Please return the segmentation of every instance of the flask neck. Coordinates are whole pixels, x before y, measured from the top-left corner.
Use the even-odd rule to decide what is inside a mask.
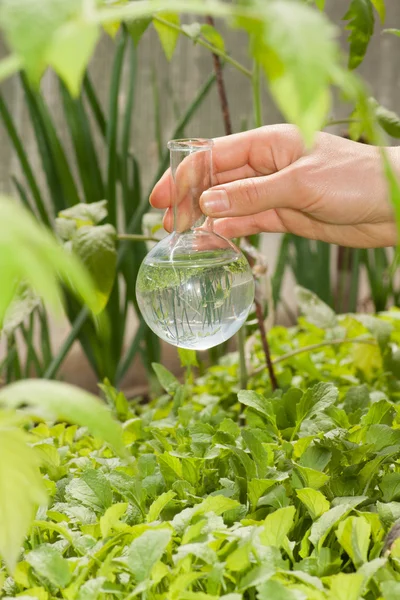
[[[207,230],[212,229],[212,223],[210,219],[206,219],[200,208],[200,198],[203,192],[210,188],[212,184],[212,140],[195,139],[169,141],[171,173],[171,194],[174,217],[174,231],[181,233],[203,227],[207,220]]]

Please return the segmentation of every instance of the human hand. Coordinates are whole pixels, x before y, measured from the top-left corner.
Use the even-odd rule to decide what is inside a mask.
[[[216,139],[213,151],[214,172],[213,177],[214,187],[202,194],[200,204],[204,213],[215,219],[214,230],[224,236],[232,238],[265,232],[289,232],[300,236],[352,247],[374,247],[396,245],[397,235],[393,210],[389,200],[379,149],[326,133],[319,133],[313,149],[307,152],[296,128],[289,125],[275,125]],[[168,231],[173,227],[169,179],[171,174],[168,170],[155,187],[150,198],[151,206],[167,209],[164,219],[164,226]],[[389,157],[396,171],[400,173],[400,148],[387,148]]]

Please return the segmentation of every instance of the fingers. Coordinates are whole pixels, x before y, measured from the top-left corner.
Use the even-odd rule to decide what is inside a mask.
[[[214,232],[229,239],[253,235],[264,232],[285,233],[287,230],[284,224],[275,210],[270,210],[260,215],[254,215],[238,218],[225,218],[219,219],[214,222]]]
[[[265,127],[215,139],[213,150],[213,183],[221,184],[246,178],[270,174],[286,166],[298,158],[302,152],[302,146],[298,134],[294,128],[286,125],[279,125]],[[170,184],[171,178],[171,173],[169,169],[156,185],[150,197],[150,202],[153,207],[162,209],[172,205]]]
[[[200,202],[201,210],[208,216],[215,218],[254,215],[271,209],[282,208],[301,208],[297,202],[295,169],[293,166],[276,173],[265,177],[251,178],[234,182],[224,185],[220,185],[210,189],[203,193]]]

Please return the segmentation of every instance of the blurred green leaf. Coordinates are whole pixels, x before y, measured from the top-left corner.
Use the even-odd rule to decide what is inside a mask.
[[[339,524],[336,534],[339,542],[353,561],[354,565],[358,568],[368,560],[368,554],[371,532],[371,526],[365,518],[361,516],[362,517],[350,517],[339,523]]]
[[[310,488],[296,489],[296,493],[299,499],[305,506],[310,514],[311,518],[314,520],[320,517],[324,513],[328,511],[330,507],[330,504],[323,494],[317,490]]]
[[[166,57],[169,61],[172,59],[179,37],[179,31],[178,31],[159,21],[154,20],[153,23],[158,35]],[[174,25],[179,26],[180,24],[180,19],[177,14],[169,12],[157,13],[157,16]]]
[[[348,64],[350,69],[355,69],[363,60],[369,44],[370,39],[374,31],[374,19],[373,8],[371,0],[352,0],[349,9],[343,18],[349,22],[345,29],[350,31],[349,39],[350,47],[350,51]]]
[[[127,26],[128,31],[136,47],[137,47],[143,35],[151,23],[153,18],[149,18],[137,19],[128,23]]]
[[[120,455],[124,456],[126,452],[122,440],[121,427],[112,417],[105,405],[95,396],[79,388],[65,383],[42,380],[31,380],[27,379],[2,388],[0,392],[0,405],[10,408],[15,409],[22,405],[28,405],[30,414],[39,416],[45,414],[52,418],[78,424],[88,428],[91,434],[111,444]]]
[[[371,0],[373,5],[375,8],[379,16],[382,23],[384,23],[386,18],[386,9],[385,0]]]
[[[47,496],[43,480],[39,470],[39,460],[33,449],[29,448],[25,435],[22,431],[15,429],[4,429],[0,428],[0,488],[2,492],[0,496],[0,554],[10,572],[14,571],[24,538],[33,519],[37,506],[46,504]]]
[[[99,38],[100,32],[98,26],[80,21],[75,21],[67,23],[61,27],[53,38],[47,52],[46,58],[49,65],[53,67],[56,72],[65,83],[73,96],[77,97],[79,94],[84,75],[90,59]]]
[[[215,47],[225,53],[225,43],[224,39],[220,33],[216,29],[216,28],[208,24],[202,24],[200,30],[200,32],[204,39]]]
[[[72,241],[72,249],[81,260],[88,270],[91,275],[96,287],[98,306],[104,309],[108,301],[116,276],[117,257],[116,242],[117,237],[115,229],[111,224],[93,227],[89,226],[81,226],[74,235]]]
[[[38,547],[27,554],[26,559],[28,563],[32,566],[34,570],[40,577],[44,577],[46,579],[57,588],[65,588],[71,580],[71,573],[68,561],[64,558],[59,550],[49,544],[43,544]]]
[[[140,536],[133,541],[129,548],[126,561],[129,569],[132,573],[138,583],[144,581],[150,577],[152,569],[156,563],[162,556],[171,538],[171,531],[168,529],[159,529],[155,530],[150,530],[146,531]]]
[[[0,7],[0,19],[1,27],[11,48],[19,56],[30,79],[37,85],[45,69],[49,50],[53,42],[59,34],[60,27],[82,17],[83,0],[70,0],[66,2],[62,0],[2,0]]]
[[[314,293],[298,285],[295,288],[295,294],[298,305],[301,312],[309,322],[323,329],[333,327],[338,320],[334,311]]]
[[[364,578],[362,574],[354,573],[340,573],[335,575],[331,578],[331,582],[329,600],[358,600],[362,592]]]

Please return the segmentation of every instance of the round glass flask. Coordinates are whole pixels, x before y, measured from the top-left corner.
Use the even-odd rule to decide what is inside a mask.
[[[204,216],[200,209],[199,201],[202,193],[212,186],[212,140],[195,139],[169,141],[171,172],[171,194],[174,218],[174,231],[155,246],[146,256],[139,270],[136,287],[137,300],[144,319],[148,325],[160,338],[173,345],[183,348],[198,350],[208,349],[229,339],[238,331],[245,321],[254,301],[254,281],[251,269],[243,253],[230,241],[213,232],[212,220]]]

